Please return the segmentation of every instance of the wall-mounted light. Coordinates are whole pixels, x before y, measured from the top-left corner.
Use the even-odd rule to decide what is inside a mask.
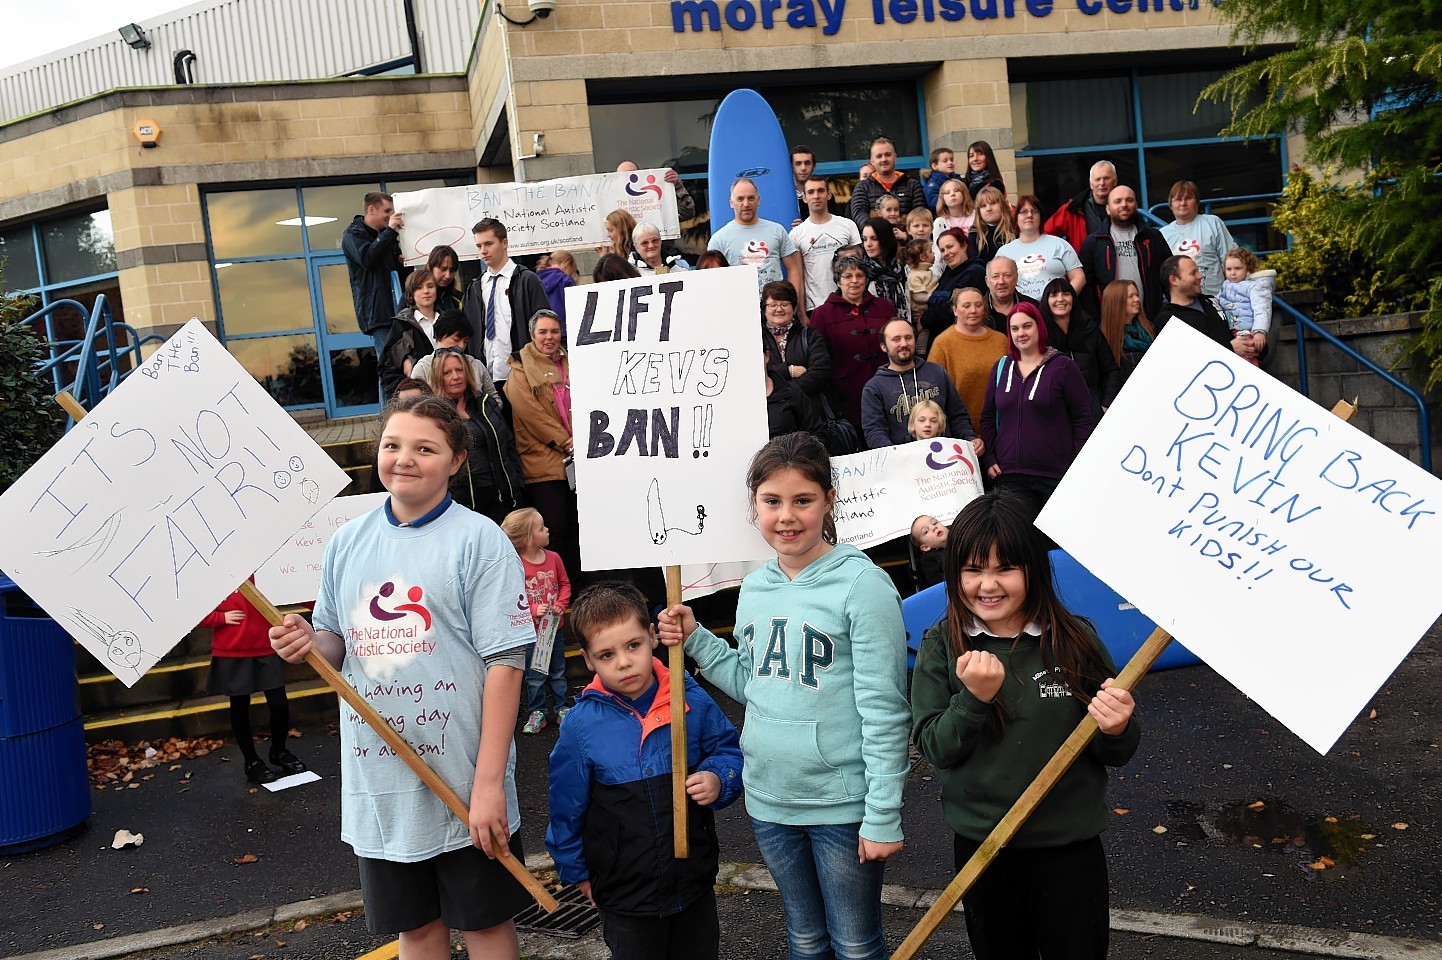
[[[146,38],[143,28],[134,22],[120,27],[119,32],[123,40],[131,47],[138,50],[151,48],[151,42]]]
[[[545,156],[545,133],[538,132],[533,134],[533,150],[532,154],[518,157],[519,160],[526,160],[539,158]]]
[[[531,14],[530,18],[522,21],[513,19],[506,15],[501,5],[497,3],[497,14],[507,22],[517,26],[525,26],[539,19],[545,19],[549,17],[556,7],[556,0],[527,0],[527,7]]]

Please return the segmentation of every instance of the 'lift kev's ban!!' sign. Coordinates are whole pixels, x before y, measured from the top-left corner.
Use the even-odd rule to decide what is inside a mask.
[[[606,569],[748,559],[765,555],[766,548],[748,519],[745,472],[751,458],[767,439],[763,357],[755,267],[737,267],[636,278],[567,289],[567,306],[573,425],[583,568]]]
[[[271,555],[286,535],[300,526],[347,484],[347,477],[197,319],[192,319],[27,471],[0,499],[7,534],[0,541],[0,568],[122,682],[130,686]]]

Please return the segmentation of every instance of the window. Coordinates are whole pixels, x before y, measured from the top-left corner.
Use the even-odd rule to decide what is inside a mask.
[[[1103,75],[1037,78],[1013,83],[1010,90],[1017,142],[1018,193],[1036,193],[1048,212],[1087,188],[1091,164],[1106,159],[1116,164],[1120,182],[1136,187],[1140,204],[1166,222],[1172,218],[1166,203],[1171,184],[1183,178],[1197,182],[1203,209],[1225,219],[1237,240],[1259,250],[1280,249],[1285,240],[1271,229],[1267,199],[1245,200],[1212,206],[1211,200],[1273,194],[1281,191],[1286,162],[1284,141],[1279,137],[1244,140],[1219,136],[1230,118],[1226,106],[1198,100],[1201,90],[1224,73],[1224,68],[1134,70]]]
[[[0,232],[0,258],[4,259],[4,286],[7,290],[38,295],[40,307],[62,300],[74,300],[89,310],[94,308],[97,297],[103,294],[115,321],[123,322],[123,307],[120,296],[113,232],[108,208],[71,213]],[[60,308],[52,316],[52,326],[58,340],[80,340],[85,334],[83,315],[71,308]]]

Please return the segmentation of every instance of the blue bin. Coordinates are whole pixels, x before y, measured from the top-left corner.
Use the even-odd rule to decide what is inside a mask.
[[[83,721],[78,705],[74,644],[69,635],[40,609],[10,579],[0,576],[0,853],[14,853],[60,843],[87,820],[91,811]]]

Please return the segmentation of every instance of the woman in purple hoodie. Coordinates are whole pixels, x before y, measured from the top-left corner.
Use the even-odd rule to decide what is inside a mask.
[[[1089,391],[1077,365],[1067,356],[1047,346],[1047,331],[1037,306],[1019,302],[1008,316],[1008,355],[999,360],[987,385],[980,425],[984,446],[983,466],[998,488],[1010,488],[1030,498],[1038,513],[1094,429],[1095,424]]]

